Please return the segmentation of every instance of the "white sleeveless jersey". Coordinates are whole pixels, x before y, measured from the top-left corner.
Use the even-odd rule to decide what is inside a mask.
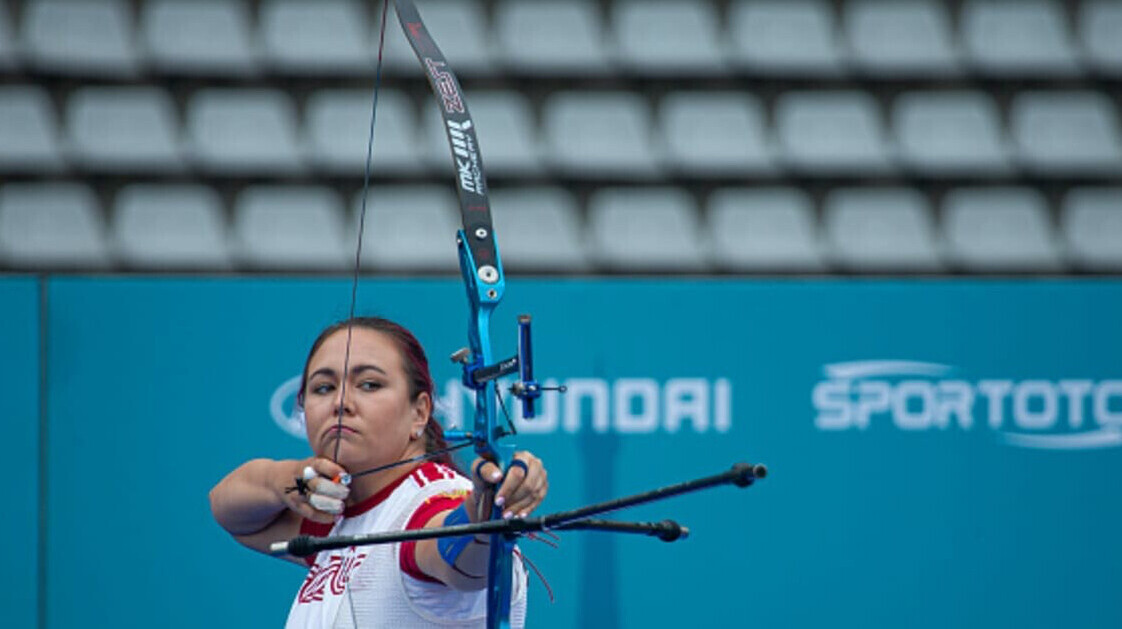
[[[487,588],[473,592],[461,592],[437,582],[422,580],[407,573],[401,567],[401,543],[394,543],[321,552],[316,557],[292,605],[286,626],[290,629],[377,628],[411,629],[461,627],[485,627]],[[317,535],[352,535],[384,531],[404,530],[415,512],[428,500],[442,496],[461,497],[473,488],[471,482],[446,466],[427,462],[369,499],[346,510],[343,519],[330,528],[306,521],[302,531]],[[525,620],[527,580],[522,561],[516,558],[514,564],[511,627],[522,628]]]

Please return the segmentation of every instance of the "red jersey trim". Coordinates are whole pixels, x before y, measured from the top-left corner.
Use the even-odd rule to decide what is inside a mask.
[[[458,494],[443,494],[427,499],[411,516],[406,526],[406,530],[415,530],[423,528],[433,517],[442,512],[452,510],[460,506],[467,496],[463,493]],[[402,571],[412,577],[419,580],[432,583],[441,583],[441,581],[422,572],[416,562],[416,541],[402,542],[399,557],[399,564]]]

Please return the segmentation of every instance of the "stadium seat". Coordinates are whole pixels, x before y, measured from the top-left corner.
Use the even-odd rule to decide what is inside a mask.
[[[279,186],[251,186],[243,190],[236,198],[233,235],[234,251],[240,263],[256,269],[339,271],[347,269],[352,262],[354,253],[344,235],[343,209],[340,200],[334,192],[325,188],[283,185]]]
[[[319,0],[313,3],[302,0],[265,0],[259,10],[259,29],[267,63],[277,71],[301,74],[371,74],[374,68],[373,59],[367,38],[368,22],[361,5],[351,0]]]
[[[427,0],[417,3],[419,12],[432,37],[443,53],[456,74],[461,76],[491,73],[495,71],[493,44],[494,39],[484,9],[477,0]],[[410,53],[413,65],[418,65],[414,56]],[[396,22],[391,20],[390,24],[396,26]]]
[[[1023,92],[1015,96],[1010,106],[1010,127],[1022,161],[1035,175],[1046,176],[1113,175],[1122,173],[1122,140],[1113,102],[1102,93],[1086,91],[1049,92]]]
[[[751,72],[782,76],[830,77],[840,74],[843,67],[843,56],[837,27],[832,7],[823,0],[734,0],[729,9],[729,31],[735,59],[739,65]]]
[[[992,98],[982,92],[949,91],[945,92],[908,92],[898,96],[893,108],[893,125],[902,163],[923,175],[964,177],[1008,175],[1011,171],[1010,148],[1002,130],[999,110]]]
[[[193,159],[204,169],[216,175],[295,174],[302,170],[301,158],[297,147],[295,113],[292,102],[286,93],[263,89],[208,88],[199,91],[188,102],[186,132]]]
[[[459,268],[455,242],[456,234],[461,223],[458,203],[450,187],[439,185],[385,185],[370,187],[367,200],[367,213],[363,235],[362,266],[375,271],[404,272],[420,271],[435,272],[453,272]],[[362,200],[361,191],[354,196],[351,231],[357,234]]]
[[[592,242],[596,249],[591,253],[599,263],[611,270],[634,272],[700,272],[707,266],[698,219],[699,211],[693,197],[683,189],[658,187],[642,188],[607,188],[596,191],[590,198],[588,207]]]
[[[867,93],[852,91],[816,91],[812,92],[790,92],[778,97],[775,108],[775,125],[783,158],[790,167],[800,172],[821,175],[878,175],[892,171],[890,151],[882,126],[877,103]]]
[[[950,191],[943,200],[943,234],[947,248],[948,259],[965,270],[981,272],[1035,272],[1054,271],[1060,268],[1059,250],[1050,225],[1050,212],[1045,198],[1035,189],[1011,188],[964,188]]]
[[[535,0],[503,0],[495,7],[496,35],[501,63],[510,71],[535,75],[604,75],[612,69],[605,48],[605,35],[597,4],[589,0],[553,0],[546,2]]]
[[[1049,0],[1025,0],[999,2],[975,0],[969,0],[963,5],[960,29],[963,44],[970,63],[976,71],[992,76],[1030,78],[1070,76],[1078,74],[1079,70],[1065,17],[1059,5]]]
[[[1091,271],[1114,272],[1122,271],[1122,204],[1122,187],[1105,187],[1101,188],[1075,188],[1068,192],[1064,198],[1061,219],[1062,231],[1067,250],[1067,256],[1078,268]]]
[[[547,158],[553,167],[569,175],[591,178],[614,177],[653,178],[659,172],[653,150],[651,131],[652,123],[648,103],[640,95],[628,92],[589,92],[562,92],[551,95],[544,105],[544,133],[548,151]]]
[[[712,2],[698,0],[619,0],[613,4],[613,31],[616,55],[622,67],[638,74],[658,76],[673,75],[694,76],[726,73],[729,69],[726,61],[725,38]]]
[[[73,92],[67,103],[68,137],[75,161],[87,170],[109,172],[141,172],[164,173],[179,171],[185,166],[179,150],[179,128],[171,98],[166,91],[152,87],[86,87]]]
[[[773,172],[774,151],[765,118],[764,108],[755,96],[742,92],[675,92],[664,97],[659,108],[659,122],[667,163],[675,170],[699,177],[715,176],[759,175]]]
[[[842,267],[856,271],[893,272],[936,272],[942,269],[931,210],[927,197],[916,190],[908,188],[844,188],[831,191],[824,200],[824,224],[832,259]]]
[[[142,270],[225,270],[231,267],[231,256],[227,240],[225,216],[221,200],[212,188],[199,185],[170,185],[134,184],[122,188],[117,194],[109,238],[117,257],[130,267]]]
[[[0,71],[7,71],[12,69],[18,65],[18,48],[16,44],[15,34],[9,14],[7,5],[0,3]]]
[[[957,74],[961,68],[952,33],[952,28],[944,3],[931,0],[857,0],[845,3],[845,21],[848,44],[854,66],[862,72],[877,76],[900,77],[939,77]]]
[[[39,0],[25,5],[21,35],[24,50],[30,64],[37,69],[57,74],[87,76],[127,77],[135,75],[139,66],[130,11],[122,0]]]
[[[311,94],[306,103],[304,138],[310,160],[318,168],[329,173],[356,176],[364,173],[369,141],[373,92],[366,90],[322,90]],[[372,160],[372,170],[374,174],[395,176],[416,174],[423,169],[418,152],[414,104],[405,93],[384,87],[379,90]]]
[[[257,53],[253,43],[250,12],[246,0],[150,0],[141,4],[141,41],[147,59],[160,72],[176,74],[207,74],[242,76],[253,74],[257,68]]]
[[[64,163],[59,146],[59,133],[56,126],[56,116],[49,96],[46,91],[37,86],[19,85],[0,86],[0,173],[23,173],[56,172],[63,169]]]
[[[1099,72],[1117,77],[1122,74],[1122,48],[1119,44],[1119,38],[1122,31],[1122,0],[1085,0],[1080,4],[1079,24],[1080,40],[1085,58],[1090,65]]]
[[[110,266],[109,252],[106,243],[104,222],[96,196],[89,187],[76,183],[8,183],[0,187],[0,258],[7,267],[32,270],[77,269],[101,269]]]
[[[713,245],[713,257],[719,267],[726,270],[763,272],[790,271],[806,272],[823,270],[821,245],[812,201],[805,191],[795,188],[725,188],[713,192],[708,202],[707,238]]]
[[[529,100],[516,91],[475,91],[464,94],[473,121],[488,176],[511,176],[515,177],[536,176],[542,174],[542,147]],[[427,156],[429,164],[439,172],[447,172],[452,164],[451,150],[438,104],[427,98],[422,107],[424,113]]]
[[[492,188],[491,195],[492,216],[506,273],[531,272],[581,272],[589,269],[578,205],[572,193],[561,187]]]

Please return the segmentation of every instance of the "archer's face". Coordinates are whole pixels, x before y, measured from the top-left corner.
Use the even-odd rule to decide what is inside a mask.
[[[423,452],[423,441],[411,436],[425,425],[432,402],[424,392],[415,400],[409,400],[409,385],[400,353],[392,341],[380,332],[359,327],[353,327],[349,362],[341,422],[339,411],[344,389],[342,376],[347,348],[347,330],[340,330],[328,337],[309,361],[305,398],[306,428],[310,446],[318,456],[333,459],[338,441],[338,462],[350,472],[355,473]]]

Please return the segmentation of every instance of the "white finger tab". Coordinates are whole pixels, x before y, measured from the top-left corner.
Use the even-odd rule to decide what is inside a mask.
[[[349,494],[349,487],[341,484],[326,482],[317,483],[313,491],[318,494],[333,498],[340,499],[346,498]]]
[[[343,512],[344,506],[342,500],[315,493],[309,497],[309,501],[312,507],[320,511],[333,514],[338,514]]]
[[[303,470],[303,480],[310,480],[318,476],[318,475],[312,466],[308,465]]]

